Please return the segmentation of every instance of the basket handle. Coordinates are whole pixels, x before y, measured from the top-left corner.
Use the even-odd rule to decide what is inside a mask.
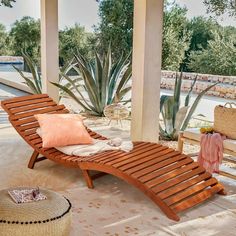
[[[236,103],[232,102],[227,102],[227,104],[226,102],[224,106],[225,108],[228,104],[230,107],[231,108],[233,108],[233,105],[236,106]]]

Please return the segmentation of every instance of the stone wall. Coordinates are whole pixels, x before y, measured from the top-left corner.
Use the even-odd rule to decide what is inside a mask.
[[[217,82],[221,82],[215,86],[209,91],[206,93],[209,95],[226,98],[232,99],[236,99],[236,77],[230,76],[225,76],[211,75],[205,74],[187,73],[183,73],[182,91],[189,91],[190,88],[193,81],[198,74],[197,81],[192,92],[199,93],[205,89],[212,84]],[[162,71],[162,75],[161,88],[166,89],[172,90],[174,89],[176,73],[172,71]]]
[[[24,63],[24,61],[23,57],[19,56],[0,56],[0,63]]]

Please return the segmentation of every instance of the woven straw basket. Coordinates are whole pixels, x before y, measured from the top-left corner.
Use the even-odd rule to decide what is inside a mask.
[[[47,196],[47,200],[37,202],[17,204],[12,200],[8,194],[8,190],[0,190],[0,236],[69,236],[70,232],[71,220],[71,206],[69,201],[60,195],[54,192],[47,190],[39,190]]]
[[[224,105],[225,106],[216,106],[214,112],[214,131],[222,134],[226,136],[231,139],[236,139],[236,103],[231,102],[229,102]],[[229,107],[226,106],[230,105],[229,106]],[[233,107],[234,105],[235,107],[235,108]]]

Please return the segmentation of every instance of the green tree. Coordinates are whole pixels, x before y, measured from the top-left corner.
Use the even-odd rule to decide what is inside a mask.
[[[224,75],[236,75],[236,34],[229,35],[223,31],[219,33],[215,31],[213,34],[215,38],[208,42],[208,47],[200,51],[193,51],[190,55],[190,59],[189,68],[194,71],[201,73],[213,74]]]
[[[26,52],[32,59],[38,63],[39,63],[40,56],[40,24],[39,20],[36,20],[31,17],[27,16],[20,19],[22,20],[17,20],[13,25],[9,34],[11,42],[11,49],[14,55],[18,56],[22,54],[22,51]]]
[[[214,38],[213,31],[218,31],[221,27],[215,20],[211,18],[208,18],[201,16],[197,17],[192,18],[188,24],[188,30],[192,31],[192,35],[190,45],[189,51],[201,50],[207,48],[208,44],[208,41]]]
[[[8,48],[7,45],[7,40],[8,36],[4,25],[0,24],[0,57],[1,55],[5,55],[9,54],[6,52],[8,51],[7,48]]]
[[[79,52],[85,56],[88,59],[91,52],[91,48],[90,41],[92,40],[93,34],[85,31],[85,28],[77,24],[76,24],[72,27],[68,28],[68,27],[63,30],[59,32],[60,50],[60,64],[63,64],[62,65],[70,60],[74,57],[74,54]]]
[[[220,30],[223,30],[225,35],[228,36],[232,35],[236,35],[236,27],[230,26],[225,26],[220,28],[222,29]]]
[[[0,0],[0,6],[3,5],[3,6],[12,7],[12,3],[16,2],[14,1],[16,0]]]
[[[178,5],[174,3],[172,4],[166,3],[165,7],[163,27],[163,38],[162,61],[162,68],[168,70],[179,70],[180,66],[183,61],[185,57],[185,53],[188,49],[190,44],[191,32],[187,30],[187,26],[188,20],[186,15],[188,10],[186,8],[182,8]]]
[[[133,0],[121,0],[117,1],[111,0],[104,0],[99,2],[99,15],[101,20],[99,24],[95,29],[98,41],[97,44],[97,51],[101,53],[107,49],[107,45],[111,44],[113,52],[114,59],[118,59],[123,51],[126,55],[129,53],[132,47],[133,22]]]
[[[208,41],[213,39],[214,38],[213,31],[218,31],[222,28],[214,19],[210,18],[206,18],[202,16],[198,16],[200,17],[195,17],[189,21],[188,26],[187,24],[188,31],[192,31],[192,36],[190,42],[190,46],[187,52],[186,52],[184,61],[183,66],[183,70],[186,71],[191,71],[188,67],[189,61],[189,57],[192,51],[198,51],[204,49],[206,49],[208,45]]]
[[[205,5],[208,7],[208,12],[212,12],[216,14],[217,15],[221,15],[225,13],[227,13],[231,16],[235,16],[236,14],[236,1],[234,0],[204,0]]]
[[[101,21],[96,29],[97,43],[97,48],[99,52],[106,50],[107,46],[111,41],[114,57],[118,59],[122,51],[126,54],[128,54],[132,48],[133,26],[133,8],[134,4],[133,0],[122,0],[118,1],[110,0],[104,0],[99,2],[99,14]],[[185,52],[189,46],[190,34],[186,28],[188,20],[186,16],[187,10],[178,6],[176,3],[169,4],[166,0],[165,7],[163,37],[163,54],[162,58],[163,64],[163,69],[178,70],[182,61],[184,60]]]

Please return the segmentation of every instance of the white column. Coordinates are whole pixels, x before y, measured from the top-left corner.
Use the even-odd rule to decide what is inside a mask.
[[[132,86],[132,111],[131,136],[133,141],[145,141],[158,142],[159,130],[159,125],[160,93],[161,71],[162,36],[163,14],[163,4],[164,0],[134,0],[134,22],[133,45],[133,63]]]
[[[41,0],[41,67],[43,83],[43,93],[49,94],[54,100],[58,101],[59,96],[59,92],[58,88],[51,84],[49,81],[55,82],[59,82],[59,50],[58,27],[58,0]]]

